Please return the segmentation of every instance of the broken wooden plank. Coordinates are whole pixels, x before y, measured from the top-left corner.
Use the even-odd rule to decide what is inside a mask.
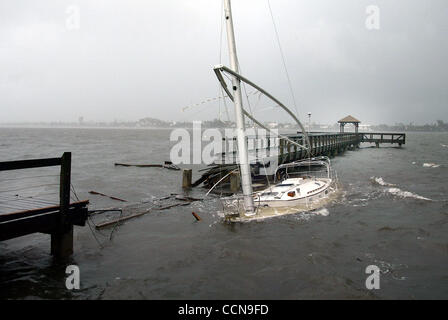
[[[142,216],[152,211],[160,211],[169,209],[174,207],[183,206],[189,205],[192,201],[185,203],[179,203],[166,206],[157,208],[152,208],[142,212],[127,216],[121,217],[121,218],[110,221],[100,224],[96,225],[95,227],[97,230],[102,229],[109,226],[118,224],[125,221],[138,217]]]
[[[123,202],[127,202],[127,200],[122,199],[112,196],[107,195],[99,192],[93,191],[89,191],[89,194],[98,195],[110,198],[111,199]]]
[[[194,212],[192,212],[192,214],[195,218],[197,221],[201,221],[201,218]]]
[[[163,164],[133,164],[121,163],[117,163],[113,164],[116,166],[131,167],[137,167],[144,168],[155,167],[162,168],[179,171],[180,169],[179,167],[175,165],[168,161],[164,161],[166,162]]]

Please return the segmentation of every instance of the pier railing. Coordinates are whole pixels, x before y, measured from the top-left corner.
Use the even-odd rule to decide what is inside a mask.
[[[71,152],[66,152],[59,158],[52,158],[12,161],[0,162],[0,172],[3,171],[60,166],[59,191],[59,205],[44,207],[38,207],[40,202],[36,202],[36,208],[6,213],[0,215],[0,241],[38,232],[51,234],[51,253],[56,256],[64,257],[73,253],[73,225],[84,226],[88,215],[87,207],[88,201],[79,201],[74,203],[70,203],[71,186]],[[32,202],[32,197],[27,200]]]
[[[261,164],[256,160],[261,158],[257,154],[268,154],[278,159],[277,165],[307,158],[310,156],[314,157],[321,156],[335,156],[347,150],[353,150],[359,148],[361,143],[375,143],[378,148],[381,143],[396,144],[401,147],[406,141],[406,135],[403,133],[375,133],[371,132],[361,133],[349,133],[311,132],[309,138],[311,147],[310,151],[291,142],[284,138],[262,139],[250,136],[248,137],[249,153],[253,155],[255,160],[251,161],[252,173],[254,177],[272,174],[271,173],[275,170],[275,166],[270,166],[269,170],[260,170],[261,166],[265,165],[264,160]],[[230,172],[237,169],[238,160],[236,151],[228,148],[224,148],[226,151],[216,155],[216,161],[208,167],[202,175],[192,186],[196,186],[203,183],[207,186],[212,186]],[[305,145],[305,137],[301,134],[287,135],[289,139],[301,145]],[[234,145],[235,137],[223,139],[229,141]],[[227,181],[232,179],[232,175],[228,175]],[[260,152],[264,149],[270,152]]]
[[[403,133],[360,133],[361,137],[361,142],[365,142],[376,143],[378,147],[379,142],[380,143],[384,143],[397,144],[401,147],[405,143],[406,139],[406,135]]]

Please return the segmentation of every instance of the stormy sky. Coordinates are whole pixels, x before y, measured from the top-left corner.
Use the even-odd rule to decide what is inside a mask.
[[[168,120],[209,120],[224,116],[224,105],[215,101],[194,106],[209,98],[217,97],[221,92],[211,67],[219,63],[228,64],[225,28],[221,38],[222,14],[222,0],[88,0],[82,1],[42,0],[0,0],[0,123],[15,122],[58,121],[76,122],[81,115],[87,121],[137,120],[144,117],[153,117]],[[312,112],[312,122],[332,123],[349,114],[370,124],[403,122],[426,123],[440,119],[448,121],[448,69],[446,61],[448,54],[448,2],[444,0],[270,0],[271,5],[300,117],[304,121],[307,112]],[[295,111],[267,0],[234,0],[232,3],[239,60],[243,74],[267,90]],[[291,121],[285,113],[262,100],[259,106],[254,95],[250,100],[255,116],[263,121]],[[366,8],[372,5],[379,9],[379,15],[374,15]]]

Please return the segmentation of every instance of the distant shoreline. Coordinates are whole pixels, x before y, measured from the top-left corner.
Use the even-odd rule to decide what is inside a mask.
[[[155,127],[123,126],[115,126],[111,125],[107,126],[86,126],[88,125],[82,126],[73,124],[73,125],[65,124],[67,125],[33,124],[0,124],[0,129],[69,129],[76,129],[99,130],[108,130],[112,129],[117,130],[164,130],[183,129],[187,129],[191,130],[193,128],[191,126],[161,127],[153,126]],[[448,132],[448,130],[437,131],[433,130],[405,130],[383,129],[373,129],[369,131],[359,130],[359,133],[382,132],[404,132],[439,133]],[[312,130],[312,133],[325,132],[335,133],[339,132],[338,130],[324,129],[317,128]],[[226,128],[214,127],[204,127],[204,129],[224,129]],[[351,130],[347,130],[346,133],[354,133]],[[279,129],[285,130],[285,128],[281,128]],[[289,130],[295,130],[290,128],[289,128]]]
[[[173,129],[173,127],[147,127],[125,126],[88,126],[66,125],[50,125],[28,124],[0,124],[0,128],[19,128],[40,129],[38,128],[47,129],[122,129],[127,130],[129,129],[142,130],[169,129]],[[180,127],[175,127],[178,128]],[[184,127],[187,128],[189,127]]]

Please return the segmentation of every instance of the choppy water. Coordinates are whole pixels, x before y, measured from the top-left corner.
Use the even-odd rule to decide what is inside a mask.
[[[267,299],[338,298],[345,299],[448,298],[448,133],[407,133],[407,145],[402,148],[364,148],[333,158],[333,164],[344,190],[341,200],[312,213],[291,215],[260,222],[230,225],[220,222],[216,213],[220,203],[215,200],[148,214],[119,226],[109,241],[110,229],[95,234],[102,247],[96,241],[89,227],[75,228],[75,253],[70,263],[79,265],[81,272],[81,290],[72,293],[65,288],[65,265],[55,264],[49,254],[50,246],[49,235],[36,234],[0,243],[0,298],[113,299],[241,299],[246,298]],[[59,156],[65,151],[73,152],[72,180],[78,196],[91,201],[91,209],[122,205],[113,200],[87,193],[93,190],[135,202],[146,201],[172,193],[182,193],[180,172],[154,168],[132,168],[114,167],[115,162],[161,163],[169,158],[169,130],[67,129],[16,129],[0,128],[0,161]],[[381,290],[368,291],[365,287],[365,267],[374,264],[381,269]],[[23,187],[24,180],[11,180],[11,173],[0,173],[0,190]],[[19,171],[16,176],[58,174],[50,169],[35,172]],[[202,197],[205,191],[196,188],[190,195]],[[42,194],[51,194],[53,186],[37,190]],[[198,213],[203,220],[196,223],[191,211]],[[48,177],[55,184],[57,177]]]

